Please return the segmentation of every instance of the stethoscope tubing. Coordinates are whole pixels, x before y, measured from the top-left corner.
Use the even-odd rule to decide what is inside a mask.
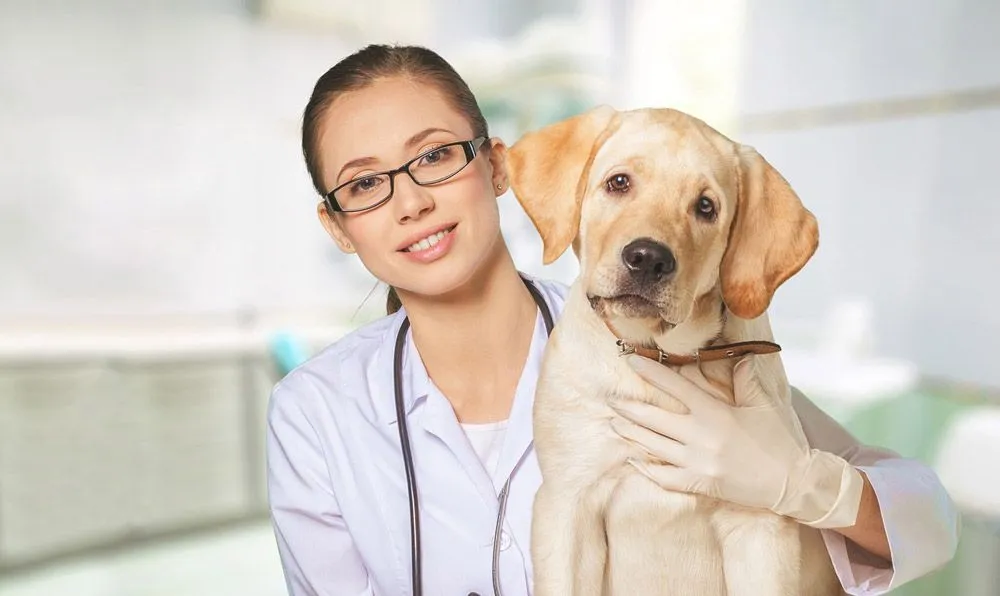
[[[411,525],[411,581],[413,596],[422,596],[422,555],[420,545],[420,516],[417,486],[402,391],[402,362],[407,332],[410,326],[408,318],[404,318],[397,335],[394,350],[394,368],[393,373],[395,405],[398,429],[407,482]],[[502,529],[511,479],[509,476],[499,495],[500,502],[493,542],[492,565],[492,579],[494,596],[502,596],[499,574],[499,558]],[[539,308],[546,327],[547,334],[551,335],[554,325],[551,311],[541,294],[529,280],[522,278],[526,286]]]

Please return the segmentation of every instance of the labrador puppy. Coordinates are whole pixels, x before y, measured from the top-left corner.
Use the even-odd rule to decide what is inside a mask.
[[[774,348],[766,311],[777,288],[806,264],[818,246],[817,222],[785,180],[754,149],[734,142],[694,117],[667,108],[621,111],[603,106],[524,135],[509,151],[508,165],[513,191],[542,237],[545,263],[553,262],[571,245],[581,267],[544,358],[535,400],[534,443],[544,482],[536,496],[531,548],[536,596],[724,596],[823,596],[843,593],[818,531],[767,511],[742,507],[703,496],[665,491],[625,462],[628,457],[649,458],[612,431],[607,400],[628,396],[680,413],[686,408],[640,379],[620,356],[624,350],[654,355],[667,365],[692,367],[733,404],[732,371],[738,355],[754,351],[762,386],[773,399],[790,402],[789,386],[778,355]],[[690,354],[722,345],[711,358],[694,359]],[[804,446],[807,442],[797,419],[788,422]]]

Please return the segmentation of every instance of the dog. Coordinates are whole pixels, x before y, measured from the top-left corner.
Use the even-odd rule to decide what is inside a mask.
[[[531,548],[536,596],[724,596],[824,596],[843,593],[819,531],[765,510],[748,508],[699,495],[666,491],[626,463],[627,457],[650,458],[613,432],[607,399],[628,396],[680,413],[687,409],[640,378],[620,356],[625,350],[666,357],[669,363],[698,371],[733,404],[732,375],[735,359],[728,347],[719,359],[702,358],[692,365],[690,354],[722,345],[775,346],[766,311],[778,287],[800,270],[818,249],[818,223],[783,177],[754,148],[736,143],[695,117],[666,107],[619,111],[604,105],[523,135],[508,151],[508,172],[513,192],[542,238],[544,263],[551,263],[571,246],[581,266],[544,355],[534,406],[534,443],[543,480],[534,502]],[[767,394],[790,405],[790,388],[778,354],[764,348],[754,356],[759,379]],[[803,447],[807,442],[796,416],[788,424]]]

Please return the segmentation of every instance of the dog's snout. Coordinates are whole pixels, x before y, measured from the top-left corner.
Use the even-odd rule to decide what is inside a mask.
[[[676,268],[676,261],[673,254],[669,248],[663,244],[650,239],[637,239],[626,245],[622,251],[622,259],[625,265],[632,275],[639,278],[642,283],[653,283],[658,282],[671,275]]]

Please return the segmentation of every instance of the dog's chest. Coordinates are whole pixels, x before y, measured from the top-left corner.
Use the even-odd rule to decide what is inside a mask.
[[[553,352],[539,383],[535,406],[536,443],[544,460],[543,467],[564,468],[558,474],[569,474],[578,478],[577,482],[588,483],[614,469],[623,466],[628,457],[643,458],[648,456],[613,430],[612,420],[620,417],[610,405],[615,402],[634,400],[649,403],[670,411],[683,412],[684,408],[676,399],[647,383],[614,351],[598,354],[592,353],[584,360],[577,360],[573,354],[559,350]]]

